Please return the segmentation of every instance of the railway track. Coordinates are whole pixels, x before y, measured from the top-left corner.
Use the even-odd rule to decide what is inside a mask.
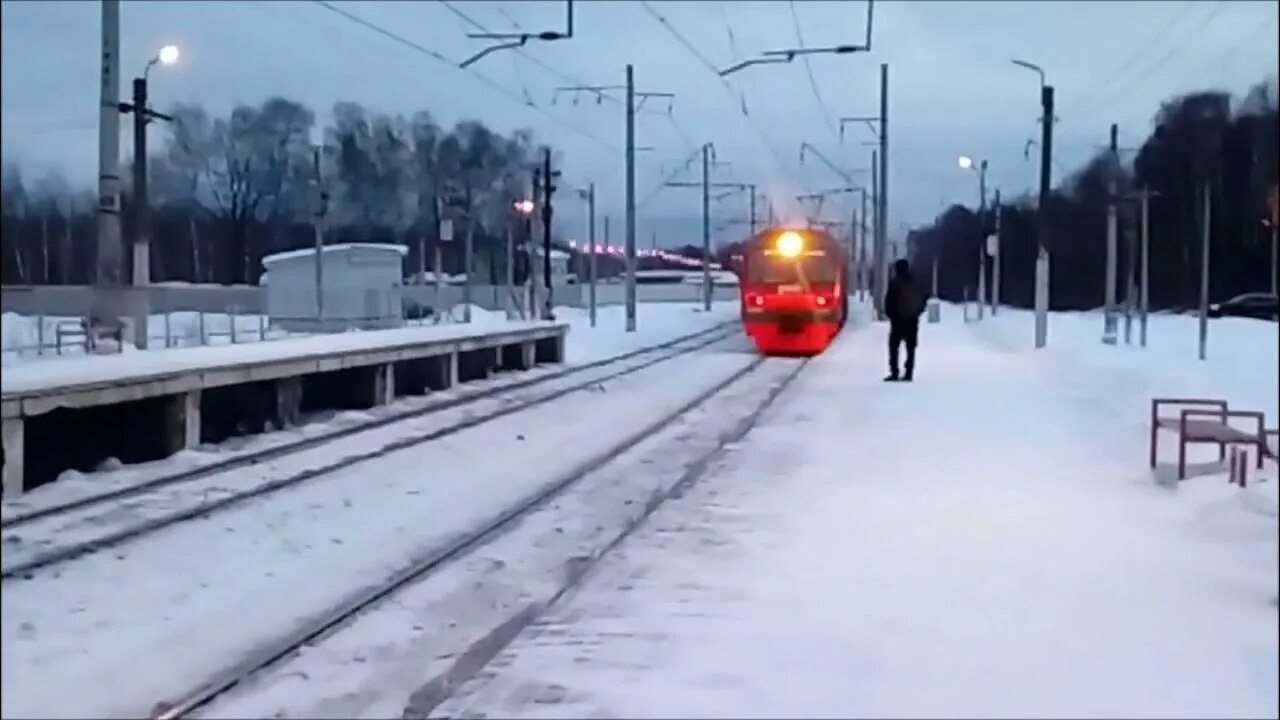
[[[129,542],[176,524],[209,515],[394,452],[421,445],[651,367],[723,341],[736,334],[732,322],[652,346],[602,360],[510,383],[318,435],[244,454],[138,484],[11,517],[0,525],[4,531],[54,525],[61,527],[92,527],[101,524],[96,518],[116,510],[123,501],[156,499],[164,492],[208,484],[211,490],[225,490],[220,483],[251,467],[267,476],[254,486],[213,500],[204,500],[119,529],[105,531],[86,540],[68,543],[22,556],[14,547],[7,547],[4,558],[19,557],[0,568],[0,579],[30,578],[35,571]],[[299,471],[274,472],[271,463],[284,464],[306,456],[309,451],[338,441],[360,449],[332,460],[320,460]],[[482,406],[492,400],[493,407],[453,422],[421,430],[410,428],[415,421],[435,419],[445,411]],[[375,434],[399,427],[406,430],[388,439]],[[562,387],[558,381],[572,381]]]
[[[183,696],[157,704],[151,715],[158,720],[172,720],[191,717],[247,680],[269,670],[304,647],[314,645],[410,585],[423,581],[519,524],[521,520],[539,508],[554,501],[572,487],[602,469],[639,444],[655,436],[681,418],[766,365],[788,362],[776,359],[758,358],[677,408],[611,446],[575,465],[572,469],[467,532],[462,533],[401,568],[379,585],[363,588],[295,630],[261,646],[259,650],[218,672]],[[809,360],[791,363],[779,381],[769,386],[757,407],[722,435],[710,450],[701,454],[667,489],[654,495],[634,519],[627,523],[592,556],[579,564],[545,605],[555,602],[577,583],[591,564],[615,547],[667,499],[678,495],[701,476],[724,447],[745,437],[763,413],[803,370]],[[473,672],[498,653],[505,642],[484,644],[483,658],[469,652],[462,673]],[[424,715],[447,697],[447,691],[416,698],[407,712],[415,716]],[[502,624],[503,637],[508,640],[535,616],[527,612]],[[466,680],[456,668],[445,677],[432,682],[446,691]]]

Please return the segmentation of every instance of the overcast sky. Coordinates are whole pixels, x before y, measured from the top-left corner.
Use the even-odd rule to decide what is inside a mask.
[[[955,164],[961,152],[990,160],[989,186],[1013,195],[1032,187],[1037,159],[1024,159],[1025,140],[1038,136],[1038,79],[1009,61],[1021,57],[1043,67],[1058,96],[1055,178],[1079,165],[1118,121],[1123,145],[1140,143],[1159,101],[1181,91],[1218,87],[1240,93],[1277,69],[1277,2],[1267,2],[888,2],[875,3],[872,53],[811,56],[812,86],[803,61],[752,67],[728,77],[728,86],[674,36],[673,28],[714,66],[725,67],[769,49],[799,47],[792,9],[806,47],[862,42],[866,15],[865,1],[710,2],[628,2],[578,1],[572,40],[529,44],[523,56],[507,50],[482,59],[472,69],[507,89],[497,89],[455,65],[486,42],[465,37],[476,30],[439,1],[337,2],[338,7],[455,61],[448,64],[400,44],[310,1],[122,2],[122,91],[162,44],[180,45],[181,62],[151,71],[153,103],[200,102],[216,113],[279,94],[304,102],[325,115],[336,100],[350,100],[397,114],[429,109],[442,124],[475,117],[502,132],[526,126],[564,152],[565,190],[592,180],[598,187],[600,214],[622,213],[624,117],[620,103],[550,101],[556,85],[621,85],[626,63],[634,63],[637,90],[676,93],[672,117],[655,101],[637,121],[637,144],[656,148],[639,156],[638,194],[644,198],[703,141],[713,141],[726,167],[716,169],[716,179],[759,183],[784,214],[798,211],[794,195],[844,184],[814,156],[800,164],[800,143],[807,142],[853,173],[869,166],[868,128],[849,124],[841,144],[837,118],[878,112],[880,63],[889,63],[890,225],[927,222],[948,201],[976,202],[977,180]],[[5,0],[0,6],[4,161],[20,161],[29,176],[60,165],[74,184],[91,185],[95,181],[100,4],[91,0],[55,1]],[[463,2],[451,5],[491,31],[563,29],[564,2]],[[641,208],[641,217],[699,214],[697,190],[667,189]],[[717,218],[745,213],[745,201],[716,203]],[[823,215],[845,219],[847,206],[832,200]],[[562,190],[564,214],[580,212]],[[121,157],[131,153],[126,133]],[[525,93],[539,109],[521,104]],[[683,180],[698,180],[697,166]]]

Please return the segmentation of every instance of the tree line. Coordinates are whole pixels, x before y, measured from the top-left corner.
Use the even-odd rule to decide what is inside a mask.
[[[474,226],[475,272],[499,278],[505,275],[505,239],[514,200],[526,195],[533,164],[543,156],[530,131],[521,129],[505,137],[475,120],[463,120],[451,128],[441,127],[426,110],[406,116],[381,113],[348,101],[333,105],[330,122],[321,126],[314,112],[304,104],[276,96],[257,105],[238,105],[226,117],[214,117],[198,104],[172,107],[173,123],[151,125],[150,134],[161,147],[147,156],[151,217],[151,276],[152,282],[257,283],[264,254],[313,245],[316,218],[322,213],[326,244],[346,242],[393,242],[409,247],[408,269],[432,268],[436,247],[440,248],[445,273],[464,270],[463,237]],[[57,170],[30,182],[16,165],[6,166],[0,191],[0,219],[3,223],[0,274],[6,284],[82,284],[94,281],[96,256],[95,192],[74,189]],[[134,235],[133,195],[123,163],[122,228],[126,244]],[[453,219],[454,241],[442,243],[438,229],[443,218]],[[513,231],[523,240],[524,223],[514,223]]]
[[[1275,77],[1256,85],[1238,103],[1221,91],[1201,91],[1178,96],[1161,103],[1150,132],[1130,162],[1104,148],[1052,190],[1046,204],[1051,265],[1051,305],[1054,310],[1092,309],[1104,305],[1107,244],[1107,209],[1112,181],[1117,189],[1118,299],[1124,299],[1125,280],[1134,264],[1141,222],[1140,204],[1133,198],[1141,189],[1149,190],[1150,298],[1152,309],[1186,309],[1198,304],[1202,255],[1204,188],[1209,188],[1210,288],[1214,302],[1242,293],[1270,290],[1272,269],[1269,200],[1277,186],[1277,151],[1278,121]],[[1001,302],[1026,308],[1033,305],[1034,265],[1038,249],[1036,196],[1022,196],[989,208],[981,217],[972,209],[956,204],[946,209],[930,225],[914,229],[907,238],[908,252],[921,280],[926,282],[936,261],[940,297],[957,302],[977,286],[980,246],[1000,221]],[[987,263],[986,286],[991,288],[993,264]]]

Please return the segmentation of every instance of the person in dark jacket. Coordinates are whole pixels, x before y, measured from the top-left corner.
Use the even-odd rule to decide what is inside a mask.
[[[890,373],[885,381],[912,381],[913,377],[919,329],[919,318],[926,308],[927,297],[913,278],[908,261],[900,258],[893,265],[894,273],[888,285],[884,302],[884,311],[890,323],[889,344],[889,357]],[[906,345],[905,374],[899,376],[899,347],[902,343]]]

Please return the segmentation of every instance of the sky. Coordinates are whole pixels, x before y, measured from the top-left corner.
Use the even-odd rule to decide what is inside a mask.
[[[466,37],[480,26],[494,32],[564,30],[564,1],[333,1],[332,6],[420,46],[417,50],[312,1],[124,1],[121,10],[123,91],[162,45],[177,44],[181,61],[152,69],[149,88],[155,106],[197,101],[216,114],[278,94],[304,102],[326,118],[335,101],[354,101],[391,114],[430,110],[441,125],[475,117],[501,133],[527,127],[563,154],[557,210],[570,235],[581,233],[585,211],[574,190],[595,183],[598,216],[610,216],[618,241],[624,210],[624,109],[619,92],[603,103],[555,93],[556,86],[624,84],[626,64],[633,64],[637,92],[675,93],[671,111],[656,97],[642,107],[636,125],[637,172],[641,245],[656,231],[661,246],[700,242],[701,201],[697,188],[662,188],[663,180],[701,181],[700,160],[679,171],[705,141],[716,147],[711,181],[753,183],[769,196],[781,219],[799,219],[807,211],[794,196],[847,184],[818,158],[823,156],[869,188],[872,133],[864,124],[846,123],[842,140],[839,118],[878,114],[881,63],[888,63],[889,229],[892,236],[929,221],[951,202],[978,203],[977,177],[956,164],[960,154],[988,160],[987,188],[1015,197],[1037,183],[1038,154],[1025,155],[1026,140],[1039,137],[1039,78],[1009,61],[1018,57],[1040,65],[1056,93],[1054,181],[1075,169],[1107,141],[1110,123],[1119,123],[1121,147],[1140,144],[1161,101],[1181,92],[1217,87],[1238,94],[1277,71],[1277,3],[1205,0],[1114,2],[917,2],[881,0],[875,4],[870,53],[817,54],[785,63],[752,66],[723,78],[713,71],[771,50],[861,43],[866,35],[866,0],[773,2],[577,0],[573,38],[493,53],[463,71],[456,64],[489,42]],[[74,185],[92,186],[97,172],[97,114],[101,8],[95,0],[4,0],[0,5],[0,134],[4,163],[20,163],[28,177],[60,168]],[[749,211],[744,194],[712,203],[715,240],[737,239]],[[844,195],[825,203],[822,218],[847,221],[857,195]],[[130,156],[128,122],[122,128],[121,157]],[[817,148],[801,161],[801,143]]]

